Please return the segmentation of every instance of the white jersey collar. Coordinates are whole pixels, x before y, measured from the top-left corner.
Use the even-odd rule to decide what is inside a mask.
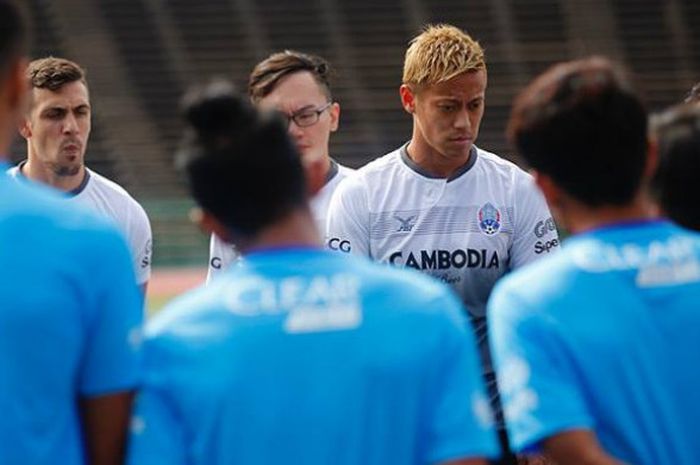
[[[407,151],[408,141],[399,149],[400,157],[404,164],[413,171],[424,177],[432,179],[446,179],[428,172],[411,159]],[[460,177],[471,169],[477,161],[477,150],[476,146],[472,146],[469,158],[467,162],[448,178],[445,181],[450,182]]]

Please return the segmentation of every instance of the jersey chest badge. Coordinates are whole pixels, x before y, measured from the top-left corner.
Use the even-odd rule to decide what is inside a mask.
[[[490,236],[499,232],[501,227],[501,214],[499,210],[490,203],[487,203],[478,210],[477,215],[478,224],[481,231],[485,234]]]

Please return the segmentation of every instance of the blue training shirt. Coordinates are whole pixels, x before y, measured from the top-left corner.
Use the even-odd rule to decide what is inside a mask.
[[[563,251],[510,276],[497,286],[490,302],[491,337],[508,424],[514,446],[523,449],[566,430],[585,429],[594,431],[606,452],[628,463],[641,464],[695,465],[700,457],[700,370],[697,365],[700,354],[700,236],[664,221],[611,226],[579,235],[566,242]]]
[[[0,251],[0,410],[0,464],[47,464],[78,465],[84,463],[84,449],[77,400],[133,389],[138,381],[136,344],[142,313],[140,292],[135,285],[130,255],[123,239],[112,227],[88,213],[66,204],[63,199],[46,188],[17,182],[5,175],[6,166],[0,166]]]
[[[480,378],[476,344],[458,301],[444,285],[413,272],[392,269],[363,260],[316,249],[279,249],[251,253],[241,266],[228,269],[220,278],[178,300],[149,323],[144,344],[145,384],[137,400],[137,412],[133,421],[128,463],[135,465],[162,464],[300,464],[369,465],[437,463],[451,458],[493,456],[498,451]]]

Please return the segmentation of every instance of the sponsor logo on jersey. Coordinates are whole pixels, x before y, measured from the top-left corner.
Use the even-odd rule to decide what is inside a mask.
[[[506,358],[501,369],[499,371],[499,380],[503,380],[500,387],[501,392],[505,400],[504,409],[508,418],[522,418],[528,414],[539,405],[539,398],[537,394],[530,386],[531,372],[530,366],[526,360],[519,357],[511,356]]]
[[[273,280],[257,275],[250,275],[233,282],[225,291],[225,303],[229,311],[239,316],[286,315],[283,326],[287,333],[303,333],[354,329],[361,325],[363,319],[360,292],[361,283],[358,277],[352,274],[340,273],[329,275],[302,275],[286,277],[280,280]]]
[[[416,222],[416,216],[418,215],[413,215],[407,218],[403,218],[397,215],[394,215],[394,218],[399,221],[400,225],[396,232],[411,232]]]
[[[392,253],[389,258],[389,262],[394,265],[401,265],[421,270],[439,270],[469,268],[478,268],[487,269],[500,267],[500,260],[497,252],[484,249],[468,249],[442,250],[422,250],[405,254],[400,251]]]
[[[461,282],[462,278],[459,274],[456,274],[444,272],[445,273],[438,273],[433,276],[445,284],[451,285],[455,285]]]
[[[210,261],[210,266],[214,269],[218,270],[221,269],[222,265],[222,259],[219,257],[213,256]]]
[[[533,232],[537,238],[541,238],[550,232],[556,231],[556,226],[554,221],[552,217],[549,217],[548,219],[540,221],[536,224]]]
[[[549,253],[553,249],[559,247],[559,240],[555,238],[549,241],[537,241],[534,248],[535,254]]]
[[[150,240],[149,239],[144,247],[144,252],[141,260],[140,265],[142,269],[145,268],[149,267],[151,265],[152,249],[152,241]]]
[[[499,232],[501,227],[501,214],[499,210],[490,203],[486,203],[477,211],[477,216],[479,227],[484,234],[489,235],[493,235]]]
[[[339,238],[332,238],[328,240],[327,245],[330,250],[340,251],[347,253],[351,252],[352,249],[351,244],[348,240],[344,240]]]

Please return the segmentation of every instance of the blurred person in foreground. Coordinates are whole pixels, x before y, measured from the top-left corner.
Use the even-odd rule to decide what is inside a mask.
[[[700,370],[695,369],[700,348],[700,236],[654,216],[648,185],[656,166],[656,153],[648,138],[647,111],[616,66],[605,59],[596,57],[555,65],[532,82],[515,100],[508,131],[517,149],[534,170],[535,179],[560,223],[572,233],[561,252],[507,277],[496,286],[489,302],[490,334],[509,429],[514,446],[523,452],[543,448],[559,464],[617,464],[692,465],[700,455],[700,396]]]
[[[49,185],[63,192],[69,203],[84,205],[115,223],[124,234],[131,248],[137,282],[145,294],[151,270],[152,236],[149,220],[143,208],[127,191],[117,184],[85,166],[84,159],[90,133],[92,111],[85,71],[76,63],[63,58],[47,57],[30,62],[26,74],[31,88],[30,105],[20,127],[20,133],[27,141],[27,159],[9,170],[10,175],[20,179],[24,178]]]
[[[258,113],[224,81],[190,91],[185,100],[185,113],[191,129],[180,155],[195,199],[201,208],[201,225],[222,237],[231,238],[245,258],[239,266],[228,268],[219,278],[177,300],[149,323],[144,348],[146,379],[138,398],[130,445],[129,464],[307,464],[485,464],[482,458],[496,454],[497,448],[480,379],[474,338],[468,331],[461,306],[449,289],[418,274],[388,268],[324,250],[312,215],[302,160],[289,137],[285,121],[276,113]],[[249,175],[265,171],[268,183]]]
[[[654,117],[652,127],[659,161],[652,185],[660,209],[660,213],[680,225],[700,232],[700,183],[697,178],[700,171],[700,104],[684,104],[672,108]]]
[[[257,107],[279,111],[287,117],[289,134],[302,158],[309,179],[310,207],[319,232],[324,233],[326,225],[326,216],[331,197],[339,185],[353,170],[338,163],[330,156],[330,135],[338,129],[340,118],[340,104],[333,99],[331,88],[331,65],[321,57],[291,50],[272,54],[257,64],[249,76],[248,96]],[[210,255],[207,282],[238,259],[236,246],[212,234],[210,242]],[[333,244],[336,249],[342,244]],[[266,182],[263,176],[260,182]]]
[[[28,26],[18,6],[9,0],[0,0],[0,170],[0,257],[0,385],[0,464],[116,465],[122,463],[132,392],[138,382],[137,348],[141,319],[140,299],[126,243],[114,228],[88,211],[66,203],[52,190],[33,184],[16,182],[3,172],[8,168],[6,155],[12,136],[24,115],[28,87],[25,72],[27,64]]]

